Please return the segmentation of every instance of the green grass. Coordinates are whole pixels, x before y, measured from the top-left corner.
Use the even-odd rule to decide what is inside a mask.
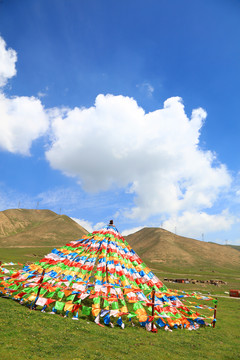
[[[34,247],[16,248],[10,247],[12,248],[0,248],[0,261],[7,262],[13,261],[14,263],[19,262],[24,264],[28,261],[35,262],[39,260],[52,251],[53,247],[54,246],[49,246],[47,247]]]
[[[156,275],[163,281],[164,278],[172,279],[179,278],[186,278],[196,280],[211,280],[211,279],[224,281],[228,284],[220,284],[219,286],[211,285],[203,283],[189,284],[181,284],[175,283],[165,282],[165,285],[170,288],[179,289],[186,291],[190,291],[194,290],[203,292],[204,293],[210,292],[212,294],[223,294],[231,289],[240,289],[240,267],[235,267],[231,268],[225,267],[218,267],[213,264],[209,264],[209,266],[187,267],[176,265],[170,267],[162,264],[150,263],[146,261],[146,262]]]
[[[149,333],[142,328],[128,326],[123,330],[118,327],[112,328],[102,328],[86,319],[76,321],[56,315],[45,314],[38,311],[31,311],[26,307],[10,299],[0,298],[0,360],[45,359],[71,360],[90,359],[106,360],[138,359],[142,360],[177,359],[196,360],[201,359],[218,360],[239,359],[240,348],[239,335],[239,321],[240,299],[219,297],[216,328],[201,328],[197,331],[175,330],[171,333],[160,329],[157,334]],[[212,274],[212,268],[206,269],[173,268],[161,267],[161,265],[149,264],[160,278],[167,277],[181,277],[184,273],[188,277],[205,279],[216,278],[226,280],[232,285],[239,288],[239,276],[236,271],[221,268],[215,269]],[[52,250],[49,248],[6,248],[0,250],[0,260],[17,262],[36,261]],[[213,285],[193,284],[172,284],[166,283],[167,287],[189,291],[194,290],[222,294],[229,289],[228,285],[217,288]]]
[[[122,331],[119,327],[112,328],[101,328],[93,323],[86,320],[75,321],[56,315],[45,314],[38,311],[31,311],[10,299],[0,298],[0,322],[1,326],[0,349],[0,360],[19,359],[70,359],[106,359],[111,360],[129,359],[129,360],[138,358],[143,360],[152,359],[212,359],[238,359],[240,350],[239,341],[239,320],[236,315],[240,305],[239,299],[220,299],[217,316],[218,320],[215,328],[202,328],[196,331],[176,330],[170,333],[160,329],[157,334],[149,333],[142,328],[136,327],[128,327]]]

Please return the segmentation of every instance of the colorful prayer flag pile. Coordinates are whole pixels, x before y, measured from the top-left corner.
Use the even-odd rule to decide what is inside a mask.
[[[126,324],[132,325],[138,322],[144,327],[153,329],[157,326],[167,329],[180,327],[190,329],[195,329],[202,325],[207,325],[206,319],[214,320],[212,316],[206,317],[189,308],[214,309],[206,306],[202,307],[196,305],[187,307],[182,302],[184,298],[194,297],[198,299],[213,300],[212,298],[199,296],[195,293],[191,294],[169,290],[140,258],[121,235],[111,221],[108,226],[83,236],[80,240],[73,241],[58,249],[54,249],[40,261],[23,267],[24,268],[9,275],[2,271],[0,275],[0,295],[10,297],[31,308],[40,309],[54,314],[59,313],[77,319],[81,316],[91,317],[98,324],[113,325],[114,322],[123,329]]]

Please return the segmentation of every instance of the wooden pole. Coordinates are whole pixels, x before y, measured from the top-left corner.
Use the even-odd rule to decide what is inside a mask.
[[[217,303],[215,303],[214,314],[213,324],[212,322],[213,326],[213,328],[215,328],[216,320],[216,315],[217,307]],[[216,299],[217,301],[217,298]]]
[[[154,317],[154,313],[155,301],[155,289],[153,289],[152,294],[152,317]],[[154,322],[152,320],[151,329],[152,333],[153,331]]]

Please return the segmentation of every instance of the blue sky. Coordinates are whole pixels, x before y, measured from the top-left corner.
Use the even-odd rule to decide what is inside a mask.
[[[240,28],[240,4],[238,0],[171,0],[129,1],[26,0],[22,2],[15,0],[2,0],[0,6],[0,211],[9,208],[46,208],[72,216],[90,230],[113,218],[119,230],[126,234],[129,230],[147,226],[162,226],[181,235],[222,243],[240,243],[240,223],[239,138]]]

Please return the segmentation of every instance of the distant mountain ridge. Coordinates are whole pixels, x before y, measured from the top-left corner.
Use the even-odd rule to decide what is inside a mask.
[[[18,209],[10,209],[0,212],[0,247],[29,246],[50,246],[63,245],[71,240],[78,239],[83,235],[88,233],[87,230],[82,227],[66,215],[59,215],[50,210]]]
[[[166,230],[159,228],[149,228],[147,227],[125,237],[126,240],[140,256],[148,262],[155,263],[157,267],[166,266],[176,266],[189,267],[211,265],[222,267],[235,268],[240,268],[240,252],[238,248],[234,248],[229,245],[220,245],[197,240],[176,235]],[[0,212],[0,247],[42,247],[46,246],[51,247],[63,246],[70,241],[78,239],[89,232],[66,215],[59,215],[52,211],[48,210],[14,209],[10,209]]]
[[[127,241],[140,256],[153,262],[158,263],[162,263],[162,265],[173,264],[177,263],[181,266],[191,266],[211,264],[215,266],[234,268],[239,267],[240,269],[240,252],[236,249],[230,246],[216,244],[214,243],[210,243],[176,235],[166,230],[159,228],[147,228],[147,227],[125,237]]]

